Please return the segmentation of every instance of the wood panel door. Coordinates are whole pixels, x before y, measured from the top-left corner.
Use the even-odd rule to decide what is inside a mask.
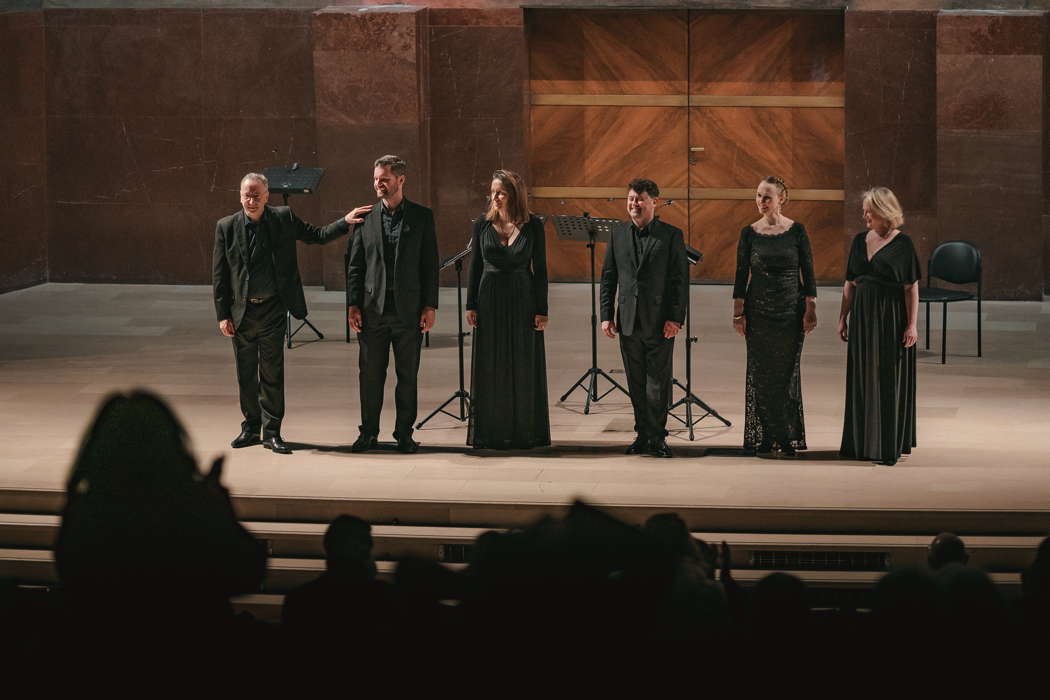
[[[675,203],[659,210],[662,219],[685,230],[689,243],[705,253],[705,262],[692,273],[705,281],[731,282],[740,228],[756,219],[753,191],[762,175],[779,174],[792,186],[792,202],[786,213],[806,224],[814,240],[818,278],[840,279],[842,258],[843,104],[842,13],[727,12],[647,10],[528,10],[530,65],[530,188],[533,211],[545,214],[565,213],[626,218],[625,185],[633,177],[647,177],[659,183],[664,199]],[[560,241],[548,226],[549,274],[554,281],[589,280],[588,250],[580,243]],[[599,267],[605,246],[598,246]]]
[[[741,228],[758,218],[753,196],[758,182],[767,175],[780,175],[790,186],[790,200],[784,214],[805,224],[812,240],[817,279],[841,279],[844,256],[842,221],[844,162],[844,116],[843,15],[839,13],[731,12],[694,11],[690,13],[690,241],[706,255],[695,275],[704,280],[725,282],[733,280],[736,246]]]
[[[532,210],[545,214],[582,214],[626,218],[625,187],[634,176],[654,179],[668,195],[677,195],[682,205],[662,209],[663,218],[684,229],[688,227],[687,189],[688,185],[688,115],[683,98],[688,87],[688,13],[683,11],[534,10],[527,15],[530,62],[530,188]],[[558,281],[589,281],[589,253],[584,244],[558,240],[552,226],[547,227],[549,278]],[[604,255],[604,245],[597,246],[598,271]]]

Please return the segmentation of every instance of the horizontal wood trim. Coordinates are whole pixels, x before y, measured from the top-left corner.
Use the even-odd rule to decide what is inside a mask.
[[[778,96],[756,95],[737,96],[707,95],[689,95],[688,102],[690,106],[699,107],[797,107],[820,108],[841,108],[845,106],[844,96]]]
[[[591,94],[545,94],[531,94],[531,105],[560,106],[595,106],[712,107],[797,107],[820,108],[844,108],[844,96],[780,96],[748,95],[740,96],[663,94],[665,95]]]
[[[694,187],[689,189],[690,199],[699,200],[752,200],[755,196],[755,188],[702,188]],[[844,201],[844,190],[828,189],[790,189],[789,194],[790,200],[797,201]]]
[[[618,199],[626,197],[625,187],[532,187],[529,191],[530,197],[560,199],[613,198]],[[724,200],[752,200],[756,191],[752,188],[679,188],[666,188],[661,191],[661,197],[665,199]],[[791,199],[797,201],[844,201],[844,190],[820,189],[792,189],[789,194]]]
[[[662,107],[673,106],[688,107],[688,96],[679,94],[646,95],[579,94],[531,94],[531,105],[568,106],[655,106]]]
[[[529,188],[529,197],[562,199],[569,198],[605,198],[626,199],[626,186],[618,187],[535,187]],[[665,199],[685,199],[688,195],[688,188],[681,187],[677,188],[665,188],[661,190],[661,197]]]

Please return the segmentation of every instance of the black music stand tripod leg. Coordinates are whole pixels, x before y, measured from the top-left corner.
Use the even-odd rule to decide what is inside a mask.
[[[455,392],[425,418],[416,424],[415,429],[420,428],[438,414],[442,413],[459,421],[467,421],[470,415],[471,395],[465,388],[465,372],[464,347],[465,339],[469,334],[463,331],[462,271],[463,259],[469,251],[469,247],[451,259],[454,263],[457,276],[457,304],[458,338],[459,386]],[[459,414],[454,414],[444,409],[455,399],[459,399]]]

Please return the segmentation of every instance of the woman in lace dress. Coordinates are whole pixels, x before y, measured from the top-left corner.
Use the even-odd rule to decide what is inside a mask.
[[[744,449],[749,452],[770,453],[791,457],[800,449],[806,449],[800,375],[800,359],[804,337],[817,326],[815,303],[816,294],[811,246],[804,225],[786,217],[781,211],[788,198],[788,188],[781,178],[771,175],[759,183],[755,197],[760,219],[742,229],[738,246],[733,305],[733,324],[738,333],[745,337],[747,348],[747,369],[745,399]]]

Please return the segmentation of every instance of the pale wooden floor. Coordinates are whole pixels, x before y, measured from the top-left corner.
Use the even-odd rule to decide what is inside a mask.
[[[370,499],[428,499],[504,503],[561,503],[576,495],[609,504],[759,507],[1046,510],[1050,505],[1050,423],[1050,302],[986,302],[984,309],[984,358],[976,359],[974,304],[956,304],[950,312],[949,364],[939,364],[939,333],[935,330],[931,352],[919,352],[919,448],[894,468],[838,460],[844,375],[844,346],[835,336],[839,290],[821,287],[818,307],[821,325],[808,339],[803,356],[803,386],[810,452],[804,460],[776,461],[708,454],[707,449],[741,444],[745,347],[730,327],[729,287],[693,286],[694,329],[702,339],[694,348],[696,392],[734,423],[730,429],[710,418],[702,422],[692,444],[679,432],[670,440],[679,458],[668,460],[624,456],[621,448],[633,438],[630,408],[625,395],[611,394],[585,417],[581,390],[562,405],[555,401],[589,365],[589,301],[587,285],[553,285],[547,350],[553,448],[529,453],[481,455],[464,450],[465,426],[441,416],[416,433],[425,449],[412,457],[390,452],[354,456],[347,451],[357,432],[357,345],[343,343],[342,293],[308,290],[312,318],[328,338],[297,347],[286,354],[287,404],[284,437],[298,446],[293,456],[277,456],[258,447],[235,451],[227,447],[240,422],[230,342],[217,334],[208,287],[48,284],[0,296],[0,486],[59,490],[84,428],[101,398],[111,391],[144,385],[165,395],[184,419],[202,461],[227,454],[227,484],[238,494]],[[455,289],[444,289],[432,348],[424,350],[420,382],[421,418],[456,388]],[[599,338],[599,365],[608,370],[621,369],[617,342]],[[683,342],[676,346],[676,375],[684,380]],[[392,428],[392,393],[388,393],[390,410],[383,413],[384,432]]]

